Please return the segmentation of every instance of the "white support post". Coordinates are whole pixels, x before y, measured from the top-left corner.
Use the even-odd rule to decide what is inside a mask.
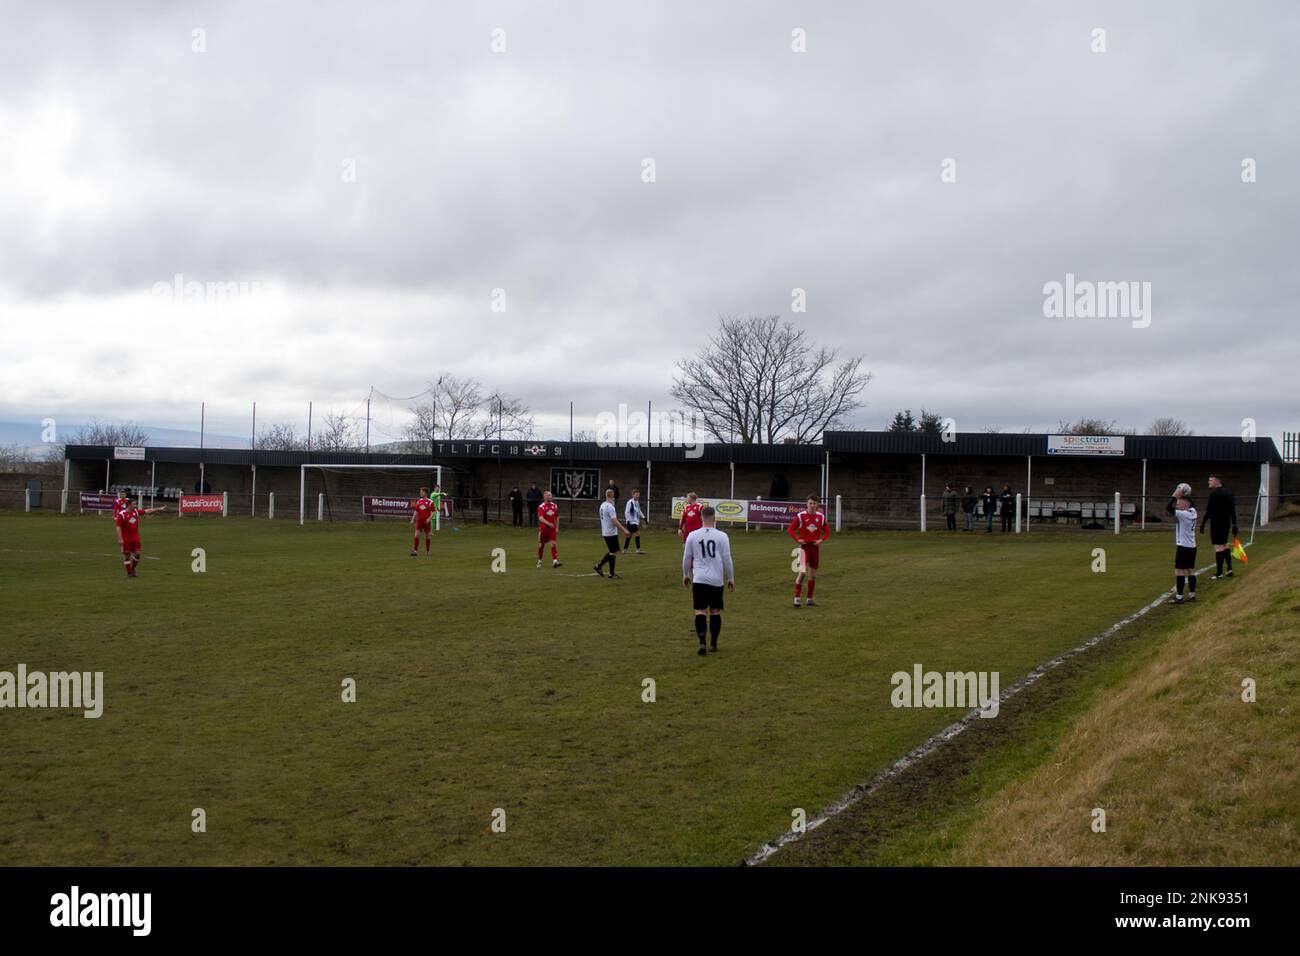
[[[222,511],[222,517],[228,517],[228,491],[223,491],[222,496],[223,500]]]
[[[252,488],[250,506],[250,516],[255,518],[256,514],[256,464],[251,464],[252,476]]]
[[[1015,498],[1015,506],[1014,533],[1018,534],[1021,533],[1022,509],[1022,493],[1016,493]]]
[[[137,495],[137,506],[140,510],[144,510],[143,494],[143,490],[139,489]]]
[[[325,503],[325,495],[322,491],[318,496],[318,514],[317,521],[324,521]]]
[[[1262,527],[1267,525],[1269,521],[1270,475],[1268,462],[1263,462],[1260,467],[1261,473],[1259,500],[1259,525]]]
[[[305,523],[305,477],[306,469],[305,465],[300,465],[300,493],[299,497],[300,507],[300,526]]]
[[[1141,498],[1140,503],[1141,512],[1140,521],[1140,528],[1145,531],[1145,519],[1147,507],[1147,459],[1142,459],[1142,466]]]
[[[275,494],[273,491],[268,494],[268,515],[267,513],[268,520],[274,519],[275,505]]]
[[[70,459],[65,458],[62,503],[62,513],[66,514],[67,508],[67,499],[70,482]]]
[[[1121,494],[1117,490],[1114,495],[1114,534],[1118,535],[1120,532],[1121,514],[1120,516],[1121,502]]]
[[[835,529],[837,533],[841,530],[842,508],[842,496],[838,493],[835,497]]]
[[[25,512],[31,512],[31,488],[24,488],[24,494]]]
[[[156,469],[156,460],[151,461],[151,485],[150,506],[151,508],[156,506],[156,494],[157,490]]]
[[[62,490],[61,501],[61,514],[67,514],[68,494],[68,490],[66,487]]]
[[[920,508],[920,531],[925,533],[927,520],[926,511],[926,496],[923,492],[920,496],[919,506]]]
[[[1027,508],[1025,526],[1026,532],[1029,528],[1028,511],[1032,509],[1032,456],[1027,456],[1027,479],[1025,497]],[[1017,513],[1019,516],[1019,508]]]

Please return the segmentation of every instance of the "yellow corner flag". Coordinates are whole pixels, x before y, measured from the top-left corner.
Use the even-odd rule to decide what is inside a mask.
[[[1234,538],[1232,553],[1234,559],[1244,564],[1248,563],[1247,553],[1241,543],[1239,538]]]

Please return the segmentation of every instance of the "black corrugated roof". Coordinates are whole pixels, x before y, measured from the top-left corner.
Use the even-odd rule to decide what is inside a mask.
[[[912,454],[1005,457],[1047,456],[1048,434],[1000,433],[956,433],[951,442],[944,442],[940,436],[916,433],[877,431],[827,431],[823,447],[833,454]],[[1265,437],[1249,443],[1238,436],[1125,436],[1125,458],[1157,460],[1281,462],[1274,440]]]

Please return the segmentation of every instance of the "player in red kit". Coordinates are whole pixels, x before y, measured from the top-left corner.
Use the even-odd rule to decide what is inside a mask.
[[[125,570],[128,577],[132,578],[136,577],[136,568],[141,558],[141,545],[139,531],[139,521],[141,517],[165,511],[165,507],[139,509],[128,501],[126,505],[115,512],[115,523],[120,546],[123,556]]]
[[[703,523],[701,514],[703,507],[698,501],[698,495],[693,491],[688,493],[686,502],[683,507],[678,530],[679,537],[683,542],[694,531],[702,527]]]
[[[429,496],[428,488],[420,487],[419,498],[415,502],[410,521],[415,527],[412,545],[411,556],[417,556],[420,533],[424,535],[426,557],[430,552],[430,542],[435,503]]]
[[[554,503],[551,491],[547,490],[543,495],[543,500],[537,509],[538,527],[537,567],[542,568],[543,554],[546,544],[550,544],[553,568],[561,567],[562,563],[558,559],[557,539],[558,535],[558,506]]]
[[[790,535],[799,545],[799,562],[794,584],[793,607],[801,607],[800,596],[805,573],[808,579],[807,606],[815,606],[814,595],[816,572],[819,566],[820,546],[829,536],[829,528],[825,516],[818,511],[819,499],[815,496],[809,496],[806,501],[806,509],[795,516],[787,530]]]

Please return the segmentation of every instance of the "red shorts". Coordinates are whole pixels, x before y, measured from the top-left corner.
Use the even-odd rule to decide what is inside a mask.
[[[130,537],[124,536],[122,540],[122,552],[125,554],[135,552],[141,550],[141,544],[139,536]]]
[[[538,539],[540,545],[548,542],[553,542],[557,540],[557,530],[544,527],[539,527]]]
[[[819,543],[800,543],[801,550],[802,548],[805,565],[809,568],[814,570],[819,568],[819,563],[820,547]]]
[[[431,533],[432,529],[432,519],[422,521],[417,519],[416,524],[416,533]]]

